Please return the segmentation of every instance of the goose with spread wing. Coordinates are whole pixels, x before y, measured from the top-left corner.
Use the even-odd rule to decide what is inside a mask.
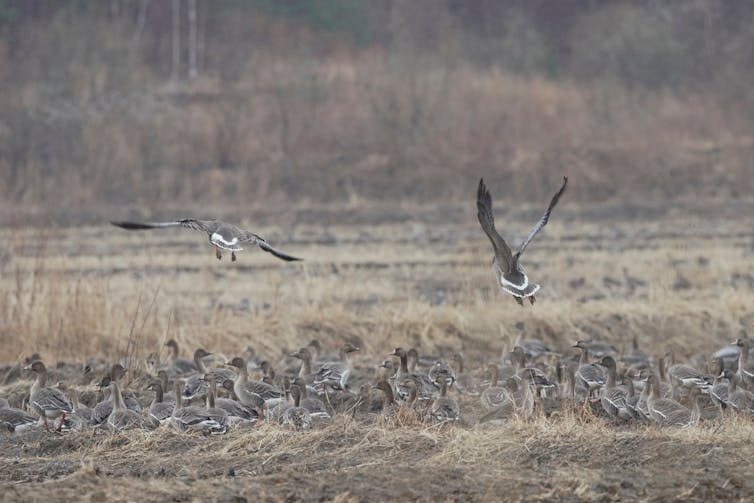
[[[202,220],[191,218],[165,222],[149,222],[111,221],[112,225],[128,230],[139,230],[163,228],[180,227],[206,232],[210,243],[215,249],[217,260],[222,258],[222,250],[231,251],[231,261],[236,261],[235,252],[243,250],[242,244],[257,245],[263,250],[285,261],[297,261],[301,259],[287,254],[273,247],[262,237],[231,224],[216,220]]]
[[[483,179],[480,179],[477,197],[478,218],[483,230],[490,240],[494,249],[494,269],[502,290],[512,295],[519,304],[523,306],[523,299],[528,298],[533,305],[535,301],[534,294],[539,290],[540,285],[529,281],[528,277],[519,262],[521,256],[528,245],[547,223],[551,213],[566,188],[568,179],[564,177],[562,186],[552,199],[544,214],[520,246],[517,252],[513,254],[509,246],[495,228],[492,206],[492,199],[489,191],[484,183]]]

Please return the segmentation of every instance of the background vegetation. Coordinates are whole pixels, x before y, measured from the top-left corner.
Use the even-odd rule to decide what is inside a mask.
[[[125,207],[164,211],[213,204],[240,210],[293,203],[317,205],[351,201],[380,202],[408,199],[429,202],[467,199],[477,177],[483,174],[502,182],[497,192],[512,200],[545,197],[553,179],[566,172],[577,179],[571,197],[578,201],[696,197],[735,198],[754,189],[750,169],[754,107],[754,5],[748,2],[693,1],[455,0],[246,0],[102,1],[2,0],[0,6],[0,195],[6,220],[33,212],[61,221],[79,221],[98,208]]]

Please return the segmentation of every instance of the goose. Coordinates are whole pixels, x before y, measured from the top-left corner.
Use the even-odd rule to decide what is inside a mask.
[[[539,391],[545,388],[550,388],[555,387],[555,383],[551,382],[549,379],[541,369],[534,367],[526,367],[526,355],[522,347],[516,345],[511,352],[511,359],[513,362],[516,370],[515,377],[519,379],[523,379],[524,374],[529,374],[531,379],[530,380],[537,389]]]
[[[553,353],[551,349],[543,342],[537,339],[523,339],[519,333],[514,343],[514,347],[520,347],[523,351],[526,357],[531,360],[536,360],[539,358]]]
[[[176,430],[183,431],[192,430],[201,432],[207,434],[223,433],[228,429],[219,423],[208,415],[207,411],[204,407],[194,406],[183,406],[181,398],[181,382],[175,381],[174,388],[177,399],[173,412],[170,418],[170,422]]]
[[[203,360],[212,354],[201,348],[195,350],[194,361],[198,369],[198,373],[188,377],[184,386],[182,397],[185,401],[189,402],[192,400],[200,398],[206,398],[209,388],[208,381],[203,377],[211,371],[222,382],[226,379],[231,379],[235,378],[235,374],[232,370],[225,368],[216,368],[208,369]]]
[[[667,374],[673,387],[681,386],[687,388],[697,387],[701,389],[706,390],[713,385],[714,377],[705,375],[689,365],[681,364],[672,364],[667,370]],[[669,352],[666,357],[670,356],[672,362],[672,356]]]
[[[153,380],[146,388],[155,392],[155,396],[148,410],[148,417],[153,423],[162,424],[169,420],[175,407],[175,402],[170,402],[164,401],[164,394],[162,381],[158,380]]]
[[[149,222],[111,221],[112,225],[128,230],[139,230],[178,227],[201,231],[207,233],[210,244],[214,247],[216,256],[219,261],[222,257],[222,250],[231,251],[231,261],[236,261],[236,252],[243,250],[242,244],[257,245],[263,250],[270,253],[276,257],[285,261],[299,261],[300,259],[287,254],[270,245],[265,239],[258,235],[244,230],[234,225],[216,220],[202,220],[191,218],[186,218],[175,221],[161,222]]]
[[[11,432],[18,433],[22,432],[39,424],[38,418],[30,415],[20,409],[10,407],[6,399],[0,399],[0,429],[6,430]]]
[[[298,385],[293,384],[290,388],[290,392],[294,402],[294,406],[287,409],[283,414],[281,424],[284,426],[293,428],[299,430],[307,429],[311,428],[312,420],[310,413],[306,408],[300,406],[301,395],[301,391]]]
[[[465,372],[464,362],[464,356],[460,353],[455,353],[452,358],[452,360],[456,370],[455,372],[456,378],[454,386],[460,393],[472,396],[479,396],[482,390],[481,383],[475,379],[469,374]]]
[[[737,338],[732,344],[736,346],[739,350],[738,363],[738,367],[737,372],[741,383],[750,386],[754,383],[754,365],[749,362],[749,346],[747,341],[741,338]]]
[[[607,369],[607,380],[605,385],[600,391],[600,399],[603,410],[611,417],[616,417],[629,420],[636,418],[627,402],[627,392],[621,387],[616,386],[617,364],[612,356],[603,356],[598,364]]]
[[[206,397],[206,404],[205,413],[209,419],[213,420],[220,426],[212,431],[213,434],[221,434],[226,433],[231,423],[230,419],[227,412],[224,408],[216,407],[216,385],[215,376],[213,373],[205,374],[204,379],[208,382],[209,388]]]
[[[598,365],[589,362],[589,346],[587,342],[583,341],[579,341],[573,346],[581,350],[581,354],[578,367],[575,373],[575,377],[588,389],[588,394],[587,399],[592,396],[594,392],[606,383],[604,373]]]
[[[553,197],[544,214],[519,247],[515,255],[502,237],[495,228],[491,195],[484,183],[483,179],[480,179],[477,196],[478,219],[483,230],[492,243],[494,251],[494,269],[496,277],[503,291],[511,294],[519,305],[523,305],[523,299],[528,298],[533,305],[535,301],[534,294],[540,289],[540,285],[529,281],[528,277],[519,262],[521,256],[528,245],[547,223],[551,212],[566,188],[568,179],[564,177],[562,187]]]
[[[480,393],[480,400],[484,409],[490,411],[500,406],[505,402],[512,399],[510,392],[507,388],[498,385],[499,373],[499,366],[493,363],[488,366],[488,370],[490,375],[490,385]]]
[[[661,398],[660,391],[659,380],[655,374],[649,374],[647,386],[651,388],[651,392],[647,401],[647,406],[650,418],[656,423],[663,426],[671,426],[686,427],[694,422],[692,411],[674,400],[669,398]]]
[[[300,406],[306,409],[313,418],[330,419],[330,415],[324,403],[318,398],[308,396],[308,392],[305,384],[302,378],[296,377],[292,383],[298,387],[300,395]]]
[[[42,416],[45,428],[49,428],[46,420],[60,418],[60,423],[57,431],[61,431],[66,414],[72,413],[72,407],[70,401],[59,389],[45,386],[47,378],[47,369],[42,361],[36,360],[24,369],[31,370],[37,376],[30,389],[29,404],[34,410]]]
[[[180,375],[193,373],[200,371],[194,360],[180,357],[179,344],[173,339],[171,339],[164,344],[171,349],[171,354],[169,370],[175,375]]]
[[[394,419],[398,411],[398,407],[394,399],[393,389],[387,379],[382,378],[377,381],[375,388],[383,392],[383,400],[381,414],[381,420],[388,421]]]
[[[215,397],[215,407],[224,409],[227,413],[230,420],[231,424],[246,423],[252,423],[260,420],[260,411],[256,408],[247,407],[237,400],[230,398],[225,398]],[[234,381],[226,379],[223,383],[222,387],[233,393],[233,389]]]
[[[448,380],[440,379],[440,396],[431,403],[430,415],[435,421],[440,423],[453,422],[459,419],[460,409],[456,400],[450,397],[446,396],[448,387]]]
[[[754,394],[744,389],[738,388],[741,379],[739,373],[734,373],[729,370],[724,370],[723,373],[724,377],[728,378],[728,398],[726,404],[734,410],[740,412],[750,415],[754,414]]]
[[[442,387],[442,382],[446,382],[450,388],[454,385],[456,378],[455,373],[451,367],[443,360],[437,360],[428,371],[428,378],[435,387],[439,389]]]
[[[302,347],[296,352],[290,354],[290,356],[299,359],[301,363],[297,376],[303,380],[310,382],[314,377],[312,370],[312,363],[313,359],[311,351],[308,347]]]
[[[262,381],[253,381],[248,379],[248,370],[245,361],[240,357],[234,357],[228,364],[236,368],[238,373],[234,383],[233,390],[241,403],[247,407],[258,408],[261,406],[265,406],[269,408],[273,407],[282,401],[285,396],[284,392],[272,385]]]
[[[721,357],[717,357],[717,373],[713,385],[709,390],[709,395],[712,401],[716,403],[722,412],[727,406],[729,388],[725,371],[725,360]]]
[[[349,354],[355,352],[359,351],[359,348],[350,343],[346,343],[339,349],[339,361],[326,363],[322,364],[317,371],[313,379],[313,384],[317,387],[321,386],[325,391],[328,385],[334,389],[343,391],[347,389],[347,383],[350,375],[351,369]]]
[[[402,348],[395,348],[393,352],[388,355],[400,358],[400,366],[396,374],[394,382],[394,388],[395,396],[401,400],[405,400],[409,397],[410,390],[406,383],[412,382],[416,388],[419,401],[425,402],[431,399],[435,388],[426,375],[418,374],[409,372],[407,351]]]
[[[136,428],[142,428],[144,425],[144,421],[141,415],[130,409],[126,408],[118,383],[118,378],[110,380],[110,394],[112,401],[112,410],[107,419],[108,426],[115,431],[121,431],[125,429]]]

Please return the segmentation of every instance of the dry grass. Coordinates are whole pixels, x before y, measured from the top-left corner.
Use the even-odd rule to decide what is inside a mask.
[[[249,345],[272,357],[317,337],[330,349],[348,338],[363,346],[355,361],[360,373],[372,368],[392,346],[416,346],[426,353],[445,355],[462,348],[473,369],[494,358],[520,333],[544,340],[566,355],[573,340],[596,336],[625,347],[635,334],[644,348],[658,355],[670,347],[682,358],[713,351],[754,322],[754,288],[749,267],[752,249],[750,211],[731,221],[720,211],[663,212],[648,221],[613,215],[605,226],[605,209],[565,205],[527,256],[528,273],[545,285],[536,306],[522,309],[496,291],[488,265],[487,244],[468,208],[429,226],[418,217],[402,222],[379,221],[366,227],[341,222],[342,214],[334,212],[327,225],[313,226],[293,217],[290,234],[266,225],[255,229],[286,250],[306,258],[302,264],[283,264],[256,250],[240,254],[238,263],[217,262],[201,236],[187,231],[128,233],[106,228],[4,230],[0,308],[4,321],[0,335],[0,360],[14,362],[37,350],[50,362],[102,357],[111,361],[161,350],[166,337],[178,338],[187,352],[198,345],[230,355]],[[387,425],[338,415],[331,424],[309,432],[290,432],[270,424],[215,439],[163,430],[100,436],[34,433],[3,438],[2,482],[10,499],[51,496],[128,499],[126,491],[144,491],[144,498],[191,500],[212,493],[219,499],[438,500],[535,500],[676,499],[680,500],[745,499],[754,493],[746,468],[754,429],[749,421],[733,418],[684,430],[611,426],[600,418],[568,411],[494,427],[474,424],[480,410],[475,399],[462,399],[462,422],[454,427],[425,426],[409,415]],[[505,215],[506,222],[532,218],[527,208]],[[29,381],[19,381],[2,393],[19,397]],[[631,289],[624,273],[648,283]],[[527,229],[516,226],[509,231],[520,236]],[[680,275],[690,284],[678,288]]]

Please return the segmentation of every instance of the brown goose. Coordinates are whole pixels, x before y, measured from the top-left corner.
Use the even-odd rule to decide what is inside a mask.
[[[287,261],[297,261],[301,259],[286,254],[270,245],[265,239],[258,235],[244,230],[234,225],[216,220],[202,220],[190,218],[166,222],[148,222],[144,223],[124,221],[111,221],[112,225],[128,230],[139,230],[176,227],[181,227],[204,232],[208,235],[209,241],[214,248],[218,260],[222,258],[222,250],[231,251],[231,261],[236,261],[236,252],[243,250],[242,244],[257,245],[263,250],[270,253],[280,259]]]
[[[460,353],[455,353],[452,358],[456,370],[455,372],[456,378],[455,387],[460,393],[472,396],[479,396],[483,389],[480,382],[471,375],[465,371],[464,363],[465,365],[464,356]]]
[[[460,415],[460,409],[456,400],[447,396],[448,380],[440,380],[440,396],[433,401],[430,410],[430,415],[435,421],[440,423],[451,422],[458,420]]]
[[[659,380],[656,375],[650,374],[648,378],[647,385],[651,388],[651,392],[647,401],[647,406],[650,418],[656,423],[663,426],[669,426],[686,427],[694,423],[694,418],[691,410],[672,399],[660,397],[660,391]]]
[[[281,424],[285,426],[300,430],[311,428],[312,422],[311,416],[309,412],[306,408],[300,406],[301,392],[300,387],[294,384],[290,388],[290,392],[294,402],[294,406],[287,409],[283,414]]]
[[[604,373],[598,365],[589,362],[589,346],[587,342],[583,341],[579,341],[573,346],[581,350],[581,354],[578,367],[576,371],[575,376],[579,382],[583,384],[588,390],[588,397],[591,397],[595,391],[605,385],[605,378]]]
[[[189,402],[192,400],[200,398],[206,398],[209,388],[208,382],[204,377],[207,373],[212,372],[221,383],[225,380],[235,378],[235,374],[232,370],[225,368],[216,368],[208,369],[203,360],[212,354],[201,348],[195,350],[194,360],[199,372],[188,377],[184,386],[182,398]]]
[[[724,377],[728,378],[728,396],[726,404],[733,410],[750,415],[754,414],[754,394],[744,389],[738,388],[741,379],[739,373],[734,373],[728,370],[723,371]]]
[[[30,389],[29,404],[33,409],[43,417],[45,428],[47,428],[47,420],[60,418],[60,423],[57,431],[61,431],[66,414],[72,413],[72,407],[70,402],[60,389],[45,386],[47,377],[47,370],[42,361],[36,360],[25,368],[30,370],[37,375],[35,380]]]
[[[350,343],[346,343],[339,349],[339,361],[323,363],[317,371],[313,379],[313,384],[317,387],[321,386],[325,390],[327,386],[337,390],[347,390],[347,383],[350,376],[351,368],[349,353],[358,352],[359,348]]]
[[[110,394],[112,401],[112,412],[108,415],[107,423],[110,428],[116,431],[133,428],[142,428],[145,424],[142,416],[134,411],[126,408],[121,392],[118,385],[118,378],[110,380]]]
[[[155,396],[149,408],[148,412],[149,420],[157,424],[161,424],[170,419],[175,406],[175,402],[168,402],[164,401],[164,394],[162,382],[159,380],[154,380],[147,387],[148,390],[152,390],[155,392]]]
[[[748,386],[754,385],[754,364],[749,362],[749,348],[748,341],[741,338],[738,338],[732,343],[739,348],[738,368],[737,372],[739,376],[740,382]]]
[[[292,383],[299,388],[300,398],[300,406],[306,409],[312,417],[323,419],[330,419],[330,415],[324,403],[318,398],[308,396],[308,392],[304,380],[297,376]]]
[[[410,373],[408,366],[408,354],[406,350],[402,348],[395,348],[393,352],[388,355],[400,358],[400,366],[396,374],[394,383],[395,397],[401,400],[407,399],[410,392],[407,382],[413,382],[416,388],[418,396],[418,400],[425,402],[431,399],[434,391],[434,386],[426,375],[414,373]]]
[[[248,379],[248,372],[246,363],[244,359],[240,357],[235,357],[228,364],[236,368],[238,373],[234,383],[233,390],[241,403],[249,407],[258,408],[263,405],[269,408],[274,406],[283,401],[285,396],[284,392],[273,385],[262,381],[253,381]]]
[[[181,375],[200,371],[199,370],[194,360],[181,357],[178,343],[173,339],[171,339],[165,343],[165,346],[169,347],[171,351],[170,365],[168,368],[173,375]]]
[[[523,306],[523,298],[528,298],[533,305],[535,301],[534,294],[539,290],[540,285],[529,281],[528,277],[519,262],[521,256],[528,245],[547,223],[551,212],[566,188],[568,179],[564,177],[562,186],[552,199],[544,214],[522,243],[514,255],[506,242],[495,229],[494,218],[492,210],[492,198],[482,178],[480,179],[477,196],[478,219],[483,230],[492,243],[494,251],[494,268],[496,277],[503,291],[512,295],[519,304]]]
[[[627,392],[621,387],[616,386],[617,365],[613,357],[609,356],[605,356],[600,360],[599,364],[607,369],[608,376],[606,384],[600,391],[600,399],[603,409],[609,416],[624,419],[636,419],[627,402]]]

